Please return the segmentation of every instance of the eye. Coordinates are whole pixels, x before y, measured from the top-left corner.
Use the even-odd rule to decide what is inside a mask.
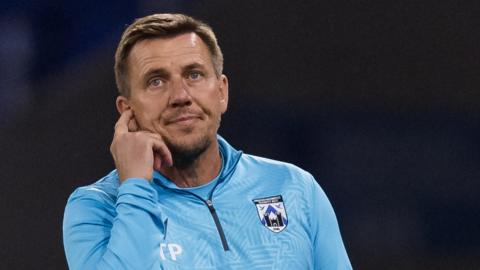
[[[156,88],[161,87],[164,85],[164,81],[163,83],[162,79],[159,78],[155,78],[149,81],[149,86]]]
[[[197,71],[191,71],[188,75],[188,79],[193,80],[193,81],[201,79],[201,78],[203,75],[201,72]]]

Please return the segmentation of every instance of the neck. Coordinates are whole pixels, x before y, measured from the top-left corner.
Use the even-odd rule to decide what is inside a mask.
[[[211,145],[190,164],[187,166],[175,166],[175,164],[171,167],[161,167],[163,168],[159,171],[179,187],[193,187],[202,185],[207,183],[214,179],[220,172],[222,160],[219,152],[219,148],[217,140],[214,140]]]

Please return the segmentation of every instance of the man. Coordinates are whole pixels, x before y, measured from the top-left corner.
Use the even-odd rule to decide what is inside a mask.
[[[222,114],[228,109],[228,79],[222,74],[223,56],[210,27],[188,16],[177,14],[155,14],[137,20],[125,30],[116,52],[115,74],[120,95],[115,102],[120,115],[110,149],[117,169],[90,186],[78,188],[68,200],[64,218],[64,245],[70,269],[351,269],[333,210],[326,196],[310,174],[293,165],[244,154],[236,150],[217,134]]]

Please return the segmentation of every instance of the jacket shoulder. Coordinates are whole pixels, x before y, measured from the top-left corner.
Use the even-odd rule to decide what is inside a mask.
[[[284,176],[288,176],[289,179],[295,179],[304,182],[308,182],[315,181],[314,177],[307,171],[295,165],[290,163],[257,156],[248,154],[244,154],[241,161],[241,165],[246,171],[252,172],[274,176],[280,175]]]
[[[105,201],[115,203],[118,192],[119,184],[118,174],[115,170],[93,183],[85,186],[79,187],[71,194],[69,198],[69,202],[82,198],[86,198]]]

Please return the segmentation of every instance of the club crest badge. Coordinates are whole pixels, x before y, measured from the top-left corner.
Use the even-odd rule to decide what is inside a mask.
[[[283,200],[281,195],[274,196],[265,198],[254,199],[253,202],[255,205],[261,222],[265,227],[274,232],[280,232],[285,229],[288,224],[288,220],[286,210],[284,205]]]

